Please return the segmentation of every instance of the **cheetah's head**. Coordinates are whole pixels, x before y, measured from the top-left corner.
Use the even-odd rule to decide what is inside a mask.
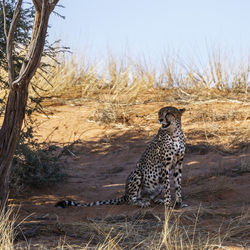
[[[169,106],[161,109],[160,110],[158,113],[158,118],[159,122],[162,126],[162,129],[166,130],[167,129],[171,129],[169,130],[175,129],[176,125],[177,125],[177,121],[181,122],[181,116],[185,110],[186,109],[180,109],[170,106]]]

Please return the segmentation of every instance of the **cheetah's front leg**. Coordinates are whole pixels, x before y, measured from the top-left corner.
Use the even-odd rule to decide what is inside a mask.
[[[183,161],[183,157],[177,161],[174,171],[174,175],[175,191],[175,201],[176,206],[181,207],[185,207],[189,205],[187,205],[182,203],[181,187],[182,171]]]
[[[176,201],[175,201],[177,206],[181,206],[182,202],[181,187],[182,168],[182,166],[183,158],[179,159],[181,160],[178,160],[174,169],[174,175],[175,191],[175,197]]]
[[[150,206],[150,202],[141,198],[142,184],[142,176],[140,171],[136,170],[134,170],[129,176],[127,180],[126,187],[126,193],[127,199],[129,204],[135,205],[143,208],[144,207],[148,207]]]
[[[170,165],[167,165],[162,171],[163,186],[164,200],[164,205],[170,208],[171,207],[172,207],[171,195],[170,188],[170,180],[169,175],[170,169]]]

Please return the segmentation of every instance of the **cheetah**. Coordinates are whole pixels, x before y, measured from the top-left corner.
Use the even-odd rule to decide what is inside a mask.
[[[124,195],[122,197],[109,200],[98,201],[87,203],[80,203],[69,200],[65,200],[57,202],[56,207],[64,208],[70,206],[91,207],[95,205],[111,205],[130,204],[142,207],[147,207],[151,205],[151,202],[158,204],[163,204],[167,207],[180,206],[187,206],[182,204],[181,186],[182,168],[185,151],[185,139],[182,131],[181,122],[181,117],[185,109],[180,109],[171,106],[167,106],[160,109],[158,113],[158,120],[161,125],[157,134],[151,142],[147,145],[146,149],[137,163],[135,168],[129,175],[126,182],[125,191]],[[172,204],[170,188],[170,175],[173,169],[173,173],[175,188],[175,202]]]

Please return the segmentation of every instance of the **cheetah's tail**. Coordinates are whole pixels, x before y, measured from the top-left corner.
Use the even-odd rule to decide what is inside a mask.
[[[71,206],[88,207],[103,205],[121,205],[127,202],[125,196],[123,196],[118,198],[108,200],[98,201],[87,203],[80,203],[70,200],[63,200],[56,203],[55,207],[64,208]]]

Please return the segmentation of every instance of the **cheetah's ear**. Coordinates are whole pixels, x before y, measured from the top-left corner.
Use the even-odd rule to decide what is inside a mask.
[[[184,107],[183,109],[179,109],[179,110],[181,113],[182,115],[184,113],[186,109]]]

